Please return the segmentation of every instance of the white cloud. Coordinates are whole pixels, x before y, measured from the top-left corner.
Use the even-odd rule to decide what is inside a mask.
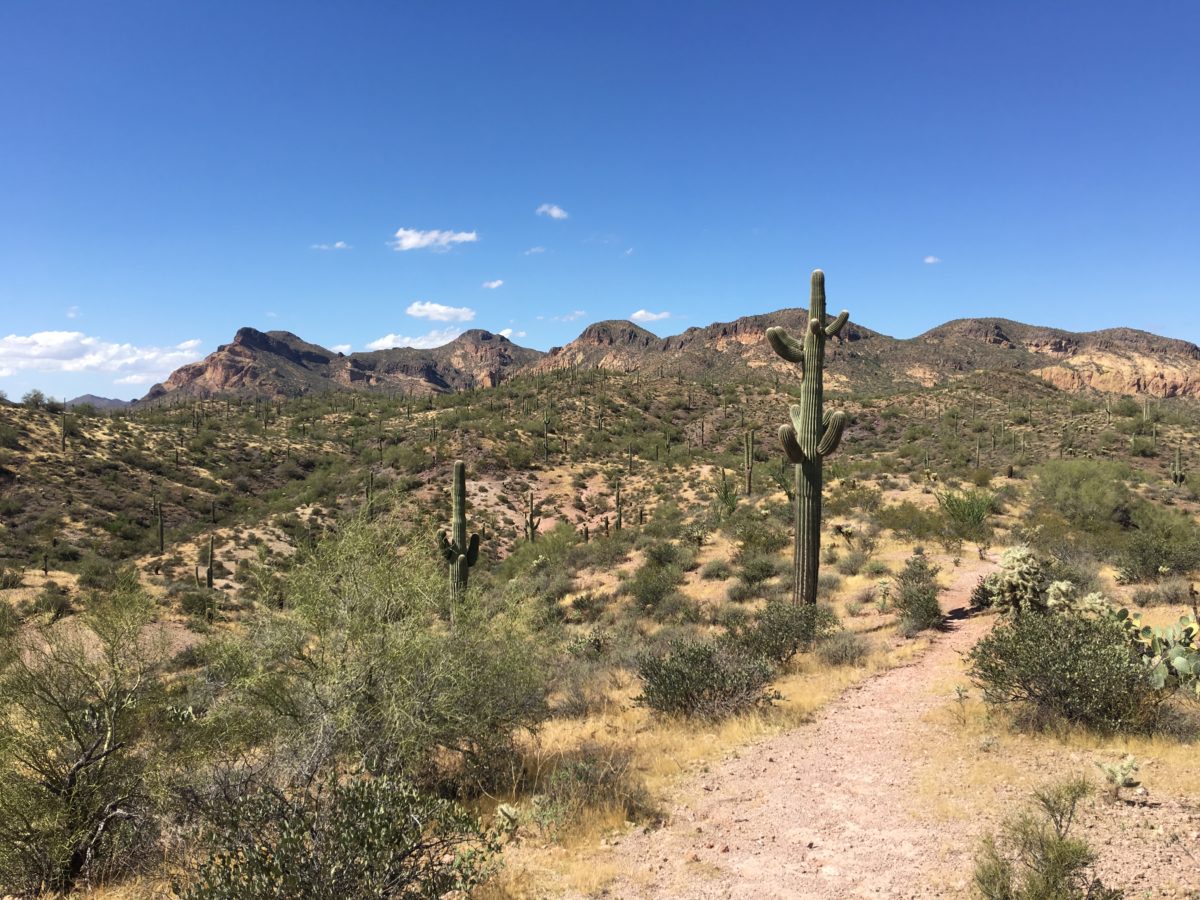
[[[482,283],[482,287],[486,289],[493,290],[501,287],[505,282],[501,279],[495,279],[493,280],[489,280]]]
[[[633,255],[634,253],[634,249],[633,247],[629,247],[629,248],[625,250],[624,255],[629,256]]]
[[[669,311],[665,311],[656,313],[643,309],[639,309],[630,315],[630,319],[635,322],[653,322],[667,319],[671,315]]]
[[[273,319],[278,317],[278,313],[274,311],[268,311],[264,313],[265,317]]]
[[[554,321],[570,322],[581,318],[586,315],[586,311],[580,310],[575,310],[569,313],[554,317]]]
[[[511,328],[505,328],[496,333],[510,339],[513,337],[522,338],[526,336],[526,331],[515,331]]]
[[[542,254],[546,252],[546,248],[543,246],[534,246],[525,251],[525,255],[533,255]]]
[[[925,264],[932,265],[939,263],[943,261],[938,257],[933,255],[928,255],[924,257],[923,261]]]
[[[563,220],[568,218],[568,213],[556,204],[543,203],[534,211],[538,215],[544,215],[557,220]]]
[[[116,383],[127,384],[151,383],[160,380],[180,366],[197,360],[203,355],[199,350],[200,340],[191,339],[170,347],[154,347],[104,341],[77,331],[43,331],[24,336],[10,334],[0,339],[0,377],[13,375],[21,371],[78,373],[85,372],[113,373],[121,376]]]
[[[380,350],[398,347],[409,347],[423,349],[438,347],[450,342],[456,338],[462,333],[461,329],[452,327],[444,329],[435,329],[423,335],[415,336],[407,336],[393,333],[384,336],[366,345],[369,350]]]
[[[68,319],[75,319],[81,316],[80,306],[72,305],[67,309],[65,314]]]
[[[405,251],[430,248],[436,251],[447,251],[453,244],[464,243],[478,242],[478,236],[475,231],[467,232],[456,232],[440,230],[419,231],[415,229],[401,228],[396,231],[391,245],[395,251]]]
[[[446,322],[468,322],[473,320],[475,316],[475,310],[465,307],[453,307],[433,302],[417,301],[410,304],[405,310],[406,314],[418,318],[425,318],[433,321]]]
[[[321,251],[332,251],[353,249],[350,245],[344,241],[337,241],[331,244],[327,243],[320,243],[311,245],[311,249]]]
[[[348,353],[352,350],[351,345],[347,343],[333,345],[330,349],[335,352],[344,353]]]

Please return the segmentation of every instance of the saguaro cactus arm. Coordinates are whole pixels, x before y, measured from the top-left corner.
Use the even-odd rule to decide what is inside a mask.
[[[801,367],[801,379],[804,375],[804,348],[802,343],[789,336],[784,328],[778,326],[774,326],[767,329],[766,334],[769,343],[772,348],[779,356],[788,361],[797,364]]]
[[[839,445],[847,422],[847,414],[841,410],[835,411],[825,411],[823,417],[824,432],[817,446],[817,451],[820,456],[825,457],[835,452]]]
[[[799,444],[794,426],[790,425],[782,425],[779,430],[779,437],[789,461],[796,465],[801,465],[806,459],[802,449]]]
[[[836,336],[841,330],[848,320],[849,314],[847,310],[842,310],[824,329],[826,336],[831,337]]]

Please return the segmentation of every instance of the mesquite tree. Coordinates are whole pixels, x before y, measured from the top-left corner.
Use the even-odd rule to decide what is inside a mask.
[[[826,340],[839,332],[848,320],[848,312],[844,310],[827,325],[824,274],[819,268],[812,273],[809,320],[802,342],[790,337],[782,327],[770,327],[765,334],[773,350],[782,358],[800,366],[802,383],[800,403],[790,407],[791,424],[781,426],[779,433],[784,449],[795,470],[795,524],[793,574],[793,603],[815,604],[819,564],[823,466],[823,459],[838,448],[846,422],[845,411],[825,411],[823,407],[823,366]]]

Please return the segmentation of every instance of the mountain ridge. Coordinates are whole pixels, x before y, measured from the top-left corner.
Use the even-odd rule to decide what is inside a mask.
[[[773,324],[800,333],[807,323],[807,309],[792,307],[687,329],[662,338],[629,320],[604,320],[587,325],[574,340],[545,352],[520,346],[502,335],[475,328],[436,348],[401,347],[345,354],[310,343],[290,332],[243,328],[203,360],[183,366],[150,390],[140,403],[232,395],[284,397],[342,389],[386,391],[420,395],[490,387],[523,373],[548,375],[566,368],[596,368],[626,372],[648,370],[689,377],[795,378],[795,368],[772,353],[763,336]],[[1200,348],[1190,342],[1123,327],[1077,332],[994,317],[952,319],[911,338],[894,338],[852,321],[827,346],[827,384],[833,389],[883,391],[930,386],[979,370],[1026,371],[1065,391],[1097,390],[1105,393],[1200,396]]]

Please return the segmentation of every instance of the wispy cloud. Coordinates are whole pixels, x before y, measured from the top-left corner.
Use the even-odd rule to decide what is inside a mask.
[[[475,310],[465,307],[453,307],[433,302],[417,301],[410,304],[405,311],[410,316],[442,322],[468,322],[473,320],[475,316]]]
[[[134,344],[105,341],[78,331],[45,331],[24,335],[9,335],[0,339],[0,377],[11,376],[21,371],[76,373],[112,373],[120,376],[115,383],[124,384],[150,383],[160,380],[180,366],[201,359],[200,340],[191,339],[169,347],[139,346]]]
[[[924,257],[923,261],[925,264],[932,265],[939,263],[943,261],[938,257],[933,255],[928,255]]]
[[[544,203],[537,207],[535,211],[536,215],[543,215],[558,220],[563,220],[568,218],[568,213],[556,204]]]
[[[452,245],[462,243],[470,243],[478,241],[478,236],[475,231],[465,232],[457,232],[442,230],[421,231],[416,229],[400,228],[395,233],[391,246],[397,251],[406,251],[429,248],[434,250],[443,252],[450,249]]]
[[[633,255],[635,251],[633,247],[630,247],[624,251],[624,255],[629,256]]]
[[[515,331],[511,328],[505,328],[496,333],[510,339],[513,337],[521,338],[526,337],[526,331]]]
[[[535,246],[530,248],[525,251],[525,255],[533,255],[542,254],[546,252],[546,248],[543,246]]]
[[[81,312],[80,307],[76,305],[68,307],[65,314],[68,319],[75,319],[81,317]]]
[[[553,317],[555,321],[569,322],[577,320],[586,315],[586,311],[580,310],[574,310],[572,312],[558,316]]]
[[[495,279],[493,280],[489,280],[482,283],[482,287],[485,289],[493,290],[501,287],[505,282],[501,279]]]
[[[366,345],[369,350],[380,350],[398,347],[408,347],[422,349],[427,349],[441,346],[455,339],[462,333],[461,329],[451,327],[443,329],[436,329],[419,336],[409,336],[392,333],[384,336]]]
[[[330,348],[332,351],[342,353],[348,353],[352,350],[351,344],[345,343],[334,345]]]
[[[319,251],[329,251],[348,250],[353,248],[344,241],[337,241],[332,243],[320,243],[311,245],[311,249]]]
[[[654,322],[666,319],[672,314],[668,311],[654,313],[644,309],[640,309],[629,315],[632,321],[641,323],[646,322]]]

